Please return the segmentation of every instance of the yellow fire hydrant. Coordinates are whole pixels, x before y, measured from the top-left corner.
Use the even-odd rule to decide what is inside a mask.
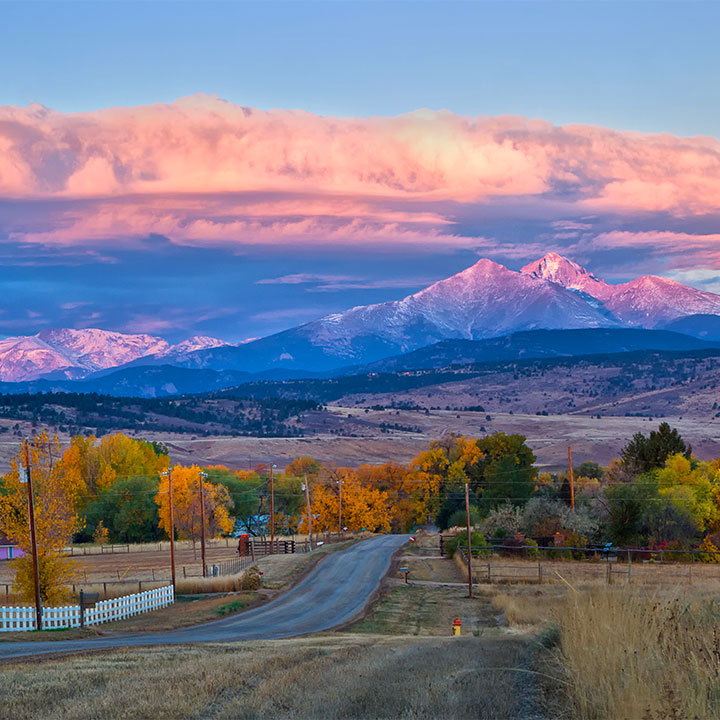
[[[456,617],[453,623],[453,636],[460,636],[461,634],[461,623],[460,619]]]

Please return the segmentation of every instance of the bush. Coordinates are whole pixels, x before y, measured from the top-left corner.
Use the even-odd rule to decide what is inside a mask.
[[[720,555],[714,553],[718,553],[718,548],[712,541],[710,537],[706,537],[698,547],[698,550],[703,551],[695,555],[700,562],[711,563],[716,563],[720,562]]]
[[[463,531],[451,539],[450,539],[447,545],[447,553],[449,558],[453,557],[458,546],[462,548],[464,552],[467,552],[467,531]],[[473,555],[477,554],[474,549],[487,546],[486,538],[481,533],[476,531],[471,533],[471,546],[473,550]],[[485,554],[489,551],[484,551],[480,554]]]
[[[482,531],[486,536],[499,537],[507,537],[515,534],[520,531],[522,519],[522,511],[518,508],[508,503],[506,503],[491,510],[487,517],[482,523],[481,527]]]

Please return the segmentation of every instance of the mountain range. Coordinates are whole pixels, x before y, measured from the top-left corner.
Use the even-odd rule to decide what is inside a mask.
[[[45,330],[34,336],[0,339],[0,382],[87,379],[94,382],[119,368],[124,370],[122,385],[129,388],[149,375],[138,366],[189,368],[231,373],[221,380],[205,375],[205,381],[211,385],[242,379],[233,373],[264,373],[281,369],[297,372],[312,368],[314,373],[342,373],[346,367],[363,367],[448,341],[482,341],[530,331],[565,330],[595,330],[595,346],[602,344],[602,330],[627,329],[670,330],[707,341],[720,340],[720,295],[704,292],[658,276],[644,276],[623,284],[611,285],[574,262],[553,252],[515,272],[487,259],[400,300],[352,308],[246,344],[232,345],[216,338],[194,337],[175,345],[153,335],[131,335],[97,329]],[[509,344],[498,342],[469,350],[467,346],[445,346],[440,355],[453,363],[452,353],[469,354],[475,362]],[[679,342],[681,347],[688,344],[658,334],[638,340],[643,347]],[[163,386],[161,375],[154,371],[152,386]],[[521,352],[511,344],[504,355]],[[395,362],[395,366],[407,367],[407,362]]]
[[[83,378],[99,371],[120,367],[140,358],[163,359],[167,364],[183,363],[187,356],[195,352],[226,345],[224,341],[208,337],[196,336],[172,346],[162,338],[144,334],[127,334],[90,328],[78,330],[72,329],[44,330],[33,336],[10,337],[0,340],[0,380],[8,382],[26,381],[41,378],[61,378],[72,379]]]

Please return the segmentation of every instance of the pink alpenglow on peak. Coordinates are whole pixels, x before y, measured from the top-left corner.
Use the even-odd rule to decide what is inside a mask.
[[[581,291],[600,301],[619,323],[632,327],[654,328],[661,327],[676,319],[691,315],[720,315],[720,295],[689,287],[670,279],[652,275],[639,277],[626,283],[614,285],[601,280],[581,266],[554,252],[550,252],[539,260],[525,266],[521,271],[533,277],[546,279],[568,289]]]
[[[541,259],[529,264],[522,268],[521,272],[531,276],[551,281],[561,285],[566,288],[581,291],[601,300],[610,297],[613,292],[613,286],[607,283],[582,266],[554,252],[549,252]]]
[[[142,358],[173,357],[185,356],[195,351],[222,346],[228,344],[215,338],[196,336],[172,346],[164,338],[143,334],[127,334],[91,328],[87,329],[47,329],[33,336],[10,337],[0,340],[0,381],[9,382],[27,381],[49,376],[75,379],[84,377],[97,371],[118,367]]]

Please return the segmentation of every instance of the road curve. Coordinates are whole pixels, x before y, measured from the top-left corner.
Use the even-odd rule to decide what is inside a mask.
[[[298,584],[266,605],[231,617],[205,624],[161,633],[142,633],[119,636],[60,641],[36,641],[0,642],[0,660],[23,656],[124,647],[286,638],[326,630],[348,622],[361,613],[389,569],[393,553],[409,539],[408,535],[386,535],[373,537],[327,556]]]

